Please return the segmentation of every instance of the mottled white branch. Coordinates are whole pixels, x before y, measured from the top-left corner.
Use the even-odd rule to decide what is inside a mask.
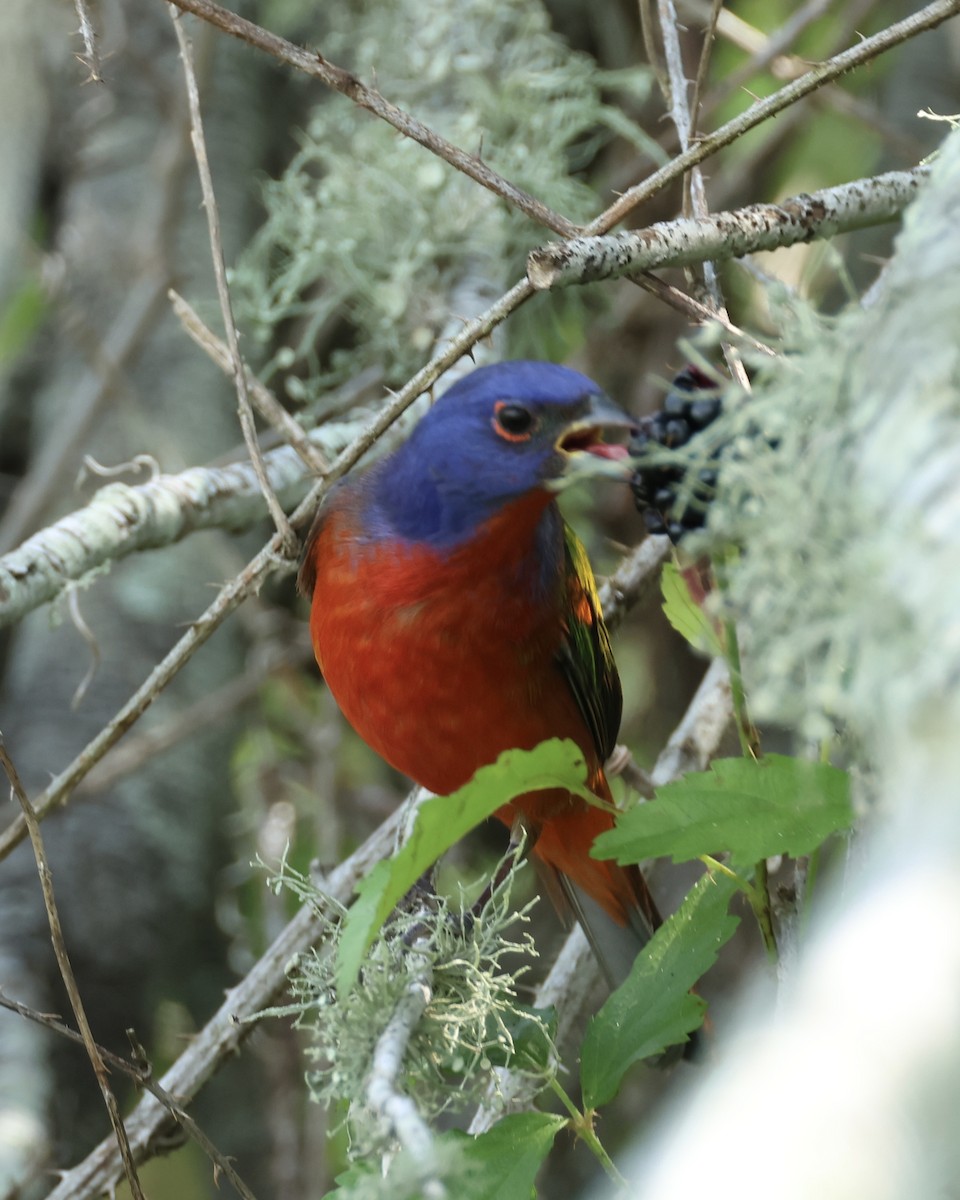
[[[732,696],[728,668],[725,660],[717,658],[711,663],[687,710],[661,752],[651,773],[651,780],[655,787],[659,787],[690,772],[705,770],[717,753],[733,716]]]
[[[640,600],[659,580],[661,566],[671,553],[671,544],[667,536],[649,535],[624,557],[614,573],[606,578],[599,587],[601,610],[608,629],[612,631],[617,627],[626,611]]]
[[[446,1190],[436,1176],[434,1139],[430,1128],[412,1099],[403,1091],[399,1081],[410,1040],[432,996],[432,967],[427,955],[415,944],[410,948],[411,978],[374,1050],[371,1069],[366,1082],[366,1098],[369,1108],[380,1120],[388,1136],[397,1140],[421,1171],[421,1189],[425,1200],[439,1200],[446,1195]]]
[[[687,265],[712,259],[723,260],[861,229],[895,219],[914,198],[930,169],[921,165],[908,172],[892,172],[809,194],[801,194],[777,204],[762,204],[700,218],[661,222],[641,230],[595,237],[579,237],[537,248],[528,256],[527,277],[537,290],[610,279],[662,267]]]
[[[0,558],[0,627],[10,624],[108,563],[137,551],[169,545],[193,531],[206,528],[245,529],[266,515],[266,506],[256,476],[248,461],[219,468],[198,466],[178,474],[162,474],[139,486],[113,482],[97,492],[90,503],[30,537],[15,550]],[[310,481],[295,452],[287,446],[266,454],[267,473],[274,491],[286,509],[295,506],[307,492]],[[339,425],[336,430],[345,445],[349,436]]]

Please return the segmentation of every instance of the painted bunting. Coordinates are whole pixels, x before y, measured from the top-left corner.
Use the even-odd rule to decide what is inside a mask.
[[[297,583],[312,602],[310,628],[318,665],[345,715],[364,740],[396,769],[437,794],[450,794],[510,747],[528,749],[551,737],[572,738],[585,754],[591,791],[606,801],[611,795],[602,765],[614,748],[623,705],[619,680],[586,551],[559,514],[556,494],[575,480],[601,476],[630,481],[626,447],[609,437],[626,438],[637,426],[589,378],[563,366],[526,360],[479,368],[451,387],[425,415],[404,445],[362,473],[339,482],[321,507],[306,543]],[[590,857],[594,838],[613,824],[612,814],[562,790],[522,795],[496,814],[511,827],[519,818],[553,897],[568,905],[583,925],[611,985],[621,981],[660,919],[640,871]]]

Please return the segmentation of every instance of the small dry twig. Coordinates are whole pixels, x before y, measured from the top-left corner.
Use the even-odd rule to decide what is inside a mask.
[[[179,11],[172,4],[169,9],[177,38],[185,78],[191,126],[191,138],[198,170],[206,215],[216,286],[230,354],[231,368],[237,394],[240,425],[261,490],[281,539],[282,549],[285,553],[293,553],[297,545],[297,539],[269,482],[257,436],[247,384],[247,373],[240,350],[239,339],[227,281],[218,210],[203,130],[198,88],[190,43],[183,30]]]
[[[138,1086],[149,1092],[164,1106],[182,1128],[205,1152],[218,1172],[222,1172],[231,1182],[243,1200],[257,1200],[238,1174],[227,1156],[218,1149],[190,1114],[164,1089],[152,1079],[152,1067],[139,1050],[135,1062],[131,1062],[98,1045],[98,1050],[104,1062],[112,1068],[126,1075]],[[0,989],[0,1007],[15,1013],[36,1024],[75,1043],[83,1044],[83,1036],[65,1024],[55,1015],[40,1012],[7,996]]]
[[[87,7],[86,0],[74,0],[79,22],[79,32],[84,44],[85,55],[78,56],[87,68],[89,73],[87,82],[103,82],[100,65],[100,57],[97,45],[97,33]]]
[[[208,0],[172,0],[178,8],[192,13],[214,26],[320,81],[386,122],[495,194],[501,197],[534,220],[562,235],[570,235],[578,230],[574,224],[489,168],[478,155],[466,153],[403,110],[387,101],[380,93],[364,84],[354,75],[326,59],[318,52],[310,52]]]
[[[305,430],[248,368],[244,366],[245,381],[251,399],[262,417],[293,447],[307,467],[321,477],[328,467],[327,461],[321,450],[311,442]],[[180,321],[185,331],[225,374],[233,374],[233,362],[229,347],[210,330],[184,298],[171,288],[167,293],[174,313]]]
[[[109,1082],[107,1069],[89,1025],[73,972],[63,935],[53,888],[53,881],[36,815],[0,734],[0,762],[21,807],[36,861],[54,951],[60,973],[76,1018],[82,1042],[92,1065],[118,1145],[125,1175],[135,1200],[145,1200],[121,1115]]]
[[[640,204],[644,203],[690,170],[764,121],[796,103],[828,82],[862,65],[915,36],[936,27],[960,12],[960,0],[935,0],[931,4],[814,67],[770,96],[756,102],[744,112],[701,139],[639,184],[629,189],[601,214],[578,232],[586,236],[604,234]]]

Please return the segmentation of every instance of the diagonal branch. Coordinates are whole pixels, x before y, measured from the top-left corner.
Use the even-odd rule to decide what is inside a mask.
[[[281,540],[276,534],[233,580],[229,582],[114,716],[33,802],[38,819],[67,801],[79,782],[150,706],[153,701],[231,613],[275,571],[293,572],[296,560],[281,557]],[[334,482],[347,472],[420,395],[433,385],[440,376],[534,293],[525,279],[513,287],[479,317],[471,321],[383,407],[333,462],[326,477],[316,484],[290,517],[296,530],[311,520],[319,503]],[[0,861],[26,837],[26,825],[20,816],[0,834]]]
[[[631,188],[601,214],[579,232],[590,237],[605,233],[641,203],[645,202],[697,165],[753,128],[839,76],[866,63],[910,38],[936,27],[960,12],[960,0],[936,0],[926,7],[820,64],[771,95],[751,105],[747,110],[704,137],[635,187]]]
[[[233,1167],[229,1157],[221,1153],[186,1110],[151,1077],[152,1066],[144,1057],[142,1065],[128,1060],[99,1045],[98,1050],[104,1062],[113,1069],[124,1074],[138,1086],[155,1096],[187,1134],[202,1148],[217,1170],[227,1177],[243,1200],[256,1200]],[[82,1044],[82,1036],[53,1015],[42,1013],[8,997],[0,990],[0,1007],[16,1014],[68,1040]]]
[[[325,926],[325,919],[310,905],[304,905],[245,977],[228,994],[225,1001],[159,1082],[161,1087],[182,1105],[188,1104],[219,1066],[234,1054],[254,1028],[258,1014],[268,1007],[285,982],[287,969],[292,959],[315,943]],[[324,882],[324,891],[332,902],[347,904],[359,880],[394,849],[403,809],[392,814],[354,854],[332,872]],[[47,1200],[81,1200],[110,1191],[118,1179],[120,1167],[115,1141],[106,1138],[84,1161],[66,1173]],[[167,1110],[152,1096],[143,1098],[125,1123],[134,1159],[140,1164],[157,1151],[157,1135],[168,1119]]]
[[[537,222],[562,235],[570,235],[578,230],[574,224],[488,167],[478,155],[471,155],[451,143],[408,113],[391,103],[348,71],[327,60],[318,52],[310,52],[208,0],[172,0],[176,7],[194,14],[212,25],[318,80],[385,121],[405,136],[417,142],[481,185],[502,198]]]

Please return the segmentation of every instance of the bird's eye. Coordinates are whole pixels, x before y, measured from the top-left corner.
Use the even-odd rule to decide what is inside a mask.
[[[505,401],[498,401],[494,408],[494,429],[502,437],[509,441],[525,441],[529,439],[535,424],[535,418],[531,411],[518,403]]]

